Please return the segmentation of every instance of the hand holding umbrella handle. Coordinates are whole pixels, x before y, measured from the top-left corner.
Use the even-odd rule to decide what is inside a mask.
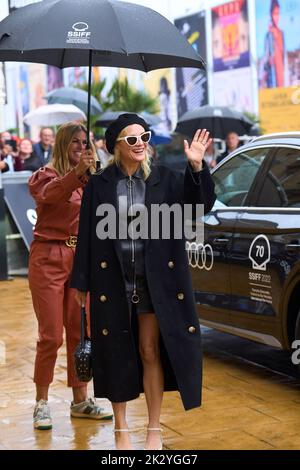
[[[194,171],[197,172],[202,169],[202,161],[204,157],[206,151],[209,145],[211,144],[212,140],[209,136],[209,132],[204,129],[198,129],[195,134],[190,146],[187,140],[184,140],[184,150],[188,160]]]
[[[90,168],[94,165],[95,167],[95,158],[91,149],[85,149],[82,153],[80,159],[78,163],[75,167],[75,170],[76,174],[79,178],[85,174],[90,174]]]

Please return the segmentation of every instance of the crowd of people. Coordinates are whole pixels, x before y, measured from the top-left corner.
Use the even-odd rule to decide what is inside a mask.
[[[40,132],[40,138],[38,142],[34,143],[28,138],[19,139],[18,137],[12,136],[10,132],[5,131],[0,134],[0,169],[2,173],[6,172],[29,171],[33,172],[48,163],[51,159],[53,149],[54,139],[55,138],[53,130],[50,128],[43,128]]]
[[[35,144],[30,138],[20,138],[11,134],[9,131],[3,131],[0,135],[0,172],[4,173],[8,172],[29,171],[34,172],[51,161],[55,138],[55,134],[52,128],[45,127],[40,130],[39,139]],[[102,167],[105,166],[110,157],[105,146],[105,140],[102,135],[96,139],[91,131],[90,138],[95,146],[97,155]]]

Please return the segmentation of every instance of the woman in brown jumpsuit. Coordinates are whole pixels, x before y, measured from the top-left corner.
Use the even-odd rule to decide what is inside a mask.
[[[83,189],[87,181],[87,170],[92,171],[95,166],[95,149],[86,150],[86,129],[81,123],[69,122],[60,127],[57,133],[52,162],[41,168],[32,175],[29,181],[30,192],[37,204],[37,221],[34,231],[34,240],[31,245],[29,261],[29,282],[34,308],[38,322],[38,337],[35,362],[34,381],[36,385],[36,404],[33,417],[34,427],[41,430],[53,428],[48,401],[48,390],[53,378],[57,352],[63,341],[63,328],[65,327],[66,336],[68,385],[73,391],[73,401],[71,405],[71,416],[98,419],[110,419],[112,415],[104,412],[92,399],[87,399],[87,384],[79,381],[75,373],[73,355],[80,338],[80,310],[74,296],[75,291],[69,287],[69,278],[72,268],[77,238],[80,208]]]

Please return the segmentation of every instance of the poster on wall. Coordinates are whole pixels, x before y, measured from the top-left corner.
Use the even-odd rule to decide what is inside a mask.
[[[250,67],[246,68],[234,69],[234,70],[215,73],[213,76],[214,102],[215,106],[226,106],[234,108],[235,110],[243,112],[253,110],[252,76]]]
[[[68,76],[67,81],[68,85],[66,86],[70,86],[81,85],[87,83],[87,67],[71,67],[73,68],[68,68],[66,71]]]
[[[49,92],[57,88],[63,87],[64,86],[63,73],[62,69],[60,69],[54,66],[47,66],[47,91]]]
[[[30,89],[29,87],[30,99],[30,110],[33,110],[43,105],[47,104],[47,100],[44,98],[46,94],[47,76],[47,71],[46,66],[42,64],[33,63],[28,65],[29,77]],[[38,141],[39,139],[40,126],[30,126],[30,136],[34,141]]]
[[[30,92],[30,109],[34,109],[43,105],[48,104],[44,97],[46,94],[46,70],[44,65],[40,64],[30,64],[29,67]]]
[[[178,118],[188,111],[204,105],[208,103],[207,80],[206,72],[200,69],[182,68],[176,68],[176,97]],[[206,63],[206,45],[205,12],[203,11],[193,15],[183,17],[174,21],[175,25],[186,38],[196,51],[204,60]]]
[[[5,62],[1,62],[0,65],[0,75],[1,73],[0,82],[0,93],[1,95],[0,100],[2,97],[3,103],[3,104],[7,104],[7,86],[6,71]]]
[[[172,123],[171,94],[173,93],[172,86],[171,72],[170,69],[160,69],[162,70],[153,71],[146,75],[144,73],[144,85],[145,89],[153,98],[157,98],[157,100],[159,107],[159,115],[161,122],[154,128],[160,133],[168,135],[171,131],[173,126]]]
[[[28,72],[28,67],[25,65],[21,65],[19,71],[19,86],[21,101],[21,106],[22,116],[29,112],[29,93]]]
[[[300,85],[300,43],[299,39],[300,19],[300,0],[268,0],[263,2],[256,0],[256,29],[259,88],[276,88],[294,86]]]
[[[264,2],[256,0],[256,29],[259,96],[259,109],[261,121],[261,126],[265,132],[278,132],[299,130],[300,126],[300,43],[299,39],[300,19],[300,0],[268,0]]]
[[[248,7],[247,0],[235,0],[215,7],[211,9],[212,21],[212,40],[213,62],[213,71],[216,72],[222,71],[250,66],[250,52]]]

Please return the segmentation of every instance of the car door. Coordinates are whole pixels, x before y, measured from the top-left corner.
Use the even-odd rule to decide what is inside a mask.
[[[204,223],[204,239],[202,244],[188,243],[188,251],[196,302],[202,323],[208,326],[227,325],[231,323],[231,294],[232,290],[230,278],[231,249],[237,217],[247,198],[248,194],[268,150],[261,149],[259,150],[245,150],[238,153],[221,163],[212,174],[215,185],[215,190],[217,197],[216,203],[210,213],[203,217]]]
[[[300,261],[300,150],[292,147],[283,147],[275,150],[272,154],[266,170],[250,196],[250,207],[245,208],[238,216],[232,247],[232,257],[230,275],[233,287],[232,292],[232,324],[245,333],[243,335],[274,346],[283,346],[287,332],[282,329],[283,321],[282,317],[283,311],[282,303],[284,287],[291,272]]]

